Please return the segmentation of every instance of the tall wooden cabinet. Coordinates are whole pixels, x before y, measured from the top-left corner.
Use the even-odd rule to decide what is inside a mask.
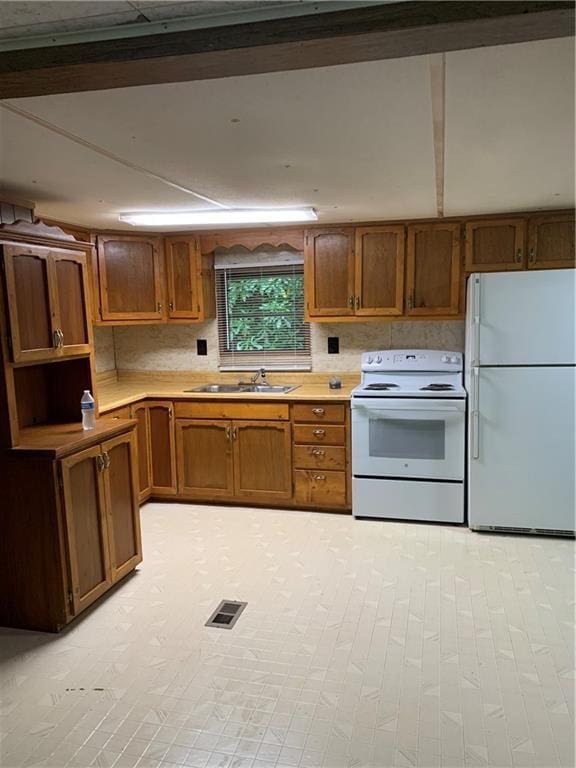
[[[215,316],[215,285],[212,254],[200,254],[198,239],[192,236],[173,236],[164,238],[166,265],[166,277],[168,304],[168,318],[172,321],[201,321]]]
[[[173,405],[171,401],[148,401],[132,406],[132,416],[137,422],[139,492],[141,502],[152,496],[173,496],[177,491],[175,447],[175,431]]]
[[[350,228],[319,230],[308,231],[305,238],[305,263],[306,313],[310,318],[321,317],[346,317],[354,315],[354,281],[355,277],[354,260],[354,229]]]
[[[361,227],[356,229],[354,307],[356,316],[376,317],[381,316],[397,316],[403,314],[405,234],[404,226]]]

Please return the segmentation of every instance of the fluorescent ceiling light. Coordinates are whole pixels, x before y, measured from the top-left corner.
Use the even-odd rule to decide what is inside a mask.
[[[119,220],[123,222],[138,226],[169,226],[204,225],[282,223],[316,221],[318,216],[312,207],[293,209],[255,209],[245,210],[223,209],[203,211],[147,212],[119,214]]]

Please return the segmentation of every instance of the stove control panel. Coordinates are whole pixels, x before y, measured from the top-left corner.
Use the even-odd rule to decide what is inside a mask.
[[[362,371],[461,371],[463,366],[463,357],[461,352],[438,350],[384,350],[364,353],[362,357]]]

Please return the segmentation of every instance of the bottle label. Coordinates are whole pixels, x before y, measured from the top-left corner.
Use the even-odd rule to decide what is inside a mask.
[[[85,410],[90,411],[95,409],[95,403],[93,402],[91,403],[81,403],[81,410]]]

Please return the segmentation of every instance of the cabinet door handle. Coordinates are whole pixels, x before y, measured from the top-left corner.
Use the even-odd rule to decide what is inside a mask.
[[[317,429],[313,430],[313,435],[318,436],[318,437],[325,436],[326,432],[324,429]]]
[[[172,301],[170,301],[168,306],[170,311],[173,311],[174,309],[174,302]]]
[[[103,455],[99,454],[96,457],[96,462],[97,470],[100,474],[104,469],[104,459]]]
[[[521,263],[522,259],[522,249],[518,248],[516,254],[516,263]]]
[[[360,307],[360,297],[358,296],[356,296],[355,303],[356,309],[359,309]]]
[[[229,426],[227,426],[225,430],[226,437],[230,442],[231,438],[231,427]]]
[[[55,348],[59,348],[60,346],[60,340],[59,333],[58,329],[57,329],[53,331],[53,347]]]
[[[324,481],[326,480],[326,476],[324,475],[314,475],[312,479],[315,481]]]
[[[311,451],[312,455],[317,456],[321,456],[325,455],[325,451],[321,449],[315,448],[314,447]]]
[[[411,310],[413,307],[414,303],[412,294],[411,293],[408,297],[407,302],[407,306],[408,310]]]
[[[312,413],[318,416],[321,416],[325,414],[325,409],[323,408],[313,408],[312,411]]]
[[[355,298],[352,294],[349,298],[349,304],[350,308],[354,308],[354,302]]]
[[[108,469],[110,466],[111,461],[108,452],[104,452],[103,457],[103,465],[104,469]]]
[[[163,308],[163,304],[160,302],[158,302],[157,305],[157,310],[159,313],[161,312]]]
[[[61,329],[59,330],[60,336],[60,343],[61,349],[64,345],[64,334],[62,330]]]
[[[536,262],[536,258],[535,249],[533,248],[531,248],[529,254],[529,263],[533,264]]]
[[[238,430],[236,426],[235,425],[232,429],[232,436],[235,441],[238,437]]]

